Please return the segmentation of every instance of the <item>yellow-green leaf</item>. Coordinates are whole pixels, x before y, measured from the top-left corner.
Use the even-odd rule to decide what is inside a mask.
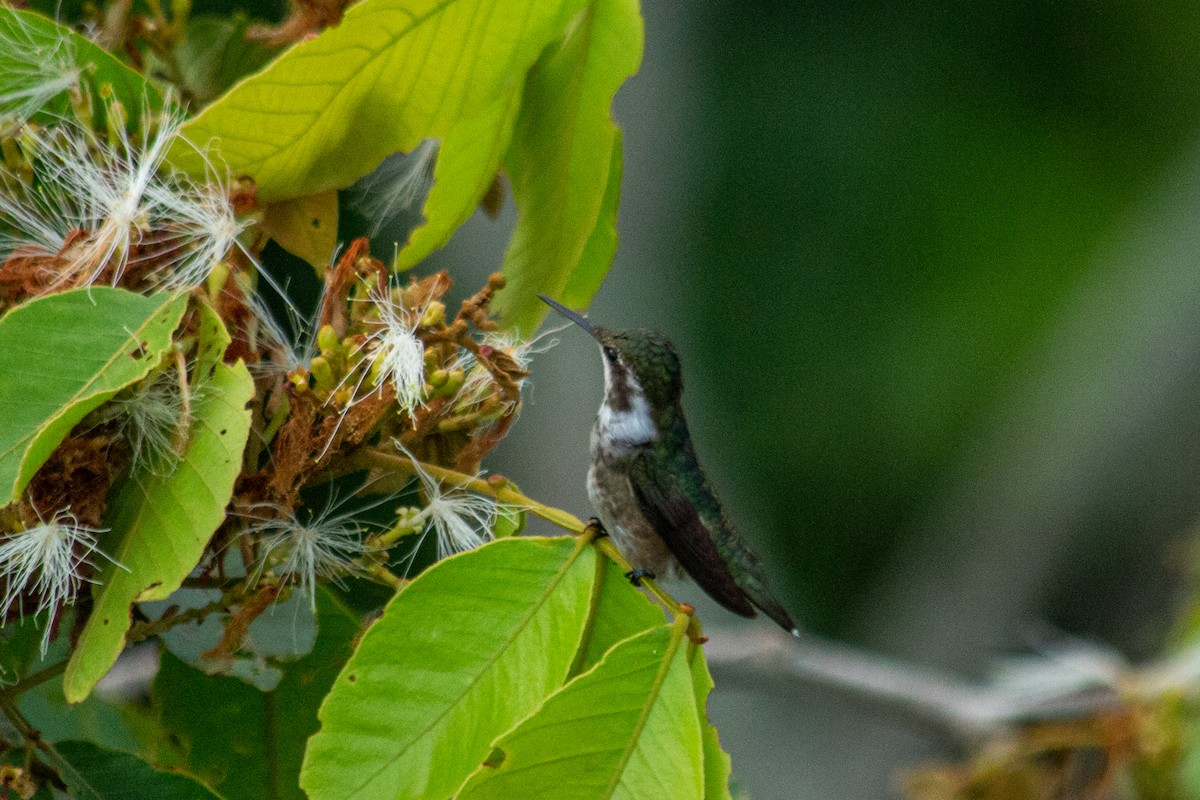
[[[262,223],[264,231],[283,248],[293,255],[304,260],[322,274],[329,263],[337,243],[338,213],[338,199],[336,190],[331,190],[270,204],[265,209]]]
[[[191,389],[193,399],[189,435],[182,457],[171,469],[158,471],[162,464],[149,464],[128,477],[114,493],[106,522],[110,528],[99,544],[115,561],[98,570],[93,588],[94,607],[68,663],[64,679],[64,693],[69,702],[82,701],[113,665],[124,646],[125,635],[131,624],[130,609],[134,601],[162,599],[174,592],[198,562],[210,538],[222,521],[242,462],[242,454],[249,430],[250,413],[245,406],[253,394],[253,382],[244,364],[226,365],[220,359],[230,339],[219,318],[208,307],[202,307],[198,336],[200,343]]]
[[[607,197],[615,207],[615,194],[608,190],[615,176],[619,183],[620,165],[613,166],[613,152],[619,141],[610,110],[612,99],[621,84],[638,70],[642,54],[643,26],[636,0],[593,0],[572,23],[564,40],[546,53],[531,71],[508,162],[519,220],[503,266],[510,285],[498,295],[496,308],[506,321],[529,334],[545,316],[546,306],[535,297],[540,292],[558,298],[570,282],[598,225],[611,225],[613,213],[602,215]],[[610,244],[598,241],[592,259],[612,250]],[[599,279],[593,274],[579,287],[598,286]],[[585,267],[595,273],[595,263]],[[608,270],[605,262],[599,275]]]
[[[261,71],[239,83],[182,127],[181,136],[200,146],[212,144],[220,160],[234,173],[254,177],[261,200],[269,202],[347,186],[373,169],[387,156],[398,151],[409,152],[425,138],[445,138],[460,122],[486,113],[502,98],[509,96],[540,53],[562,30],[581,5],[580,0],[365,0],[350,7],[340,24],[296,45]],[[181,142],[168,155],[174,165],[199,178],[207,167],[193,147]]]
[[[408,241],[396,257],[396,269],[403,270],[410,268],[447,242],[457,228],[471,216],[493,181],[510,141],[521,97],[519,83],[482,113],[457,125],[442,141],[434,170],[434,181],[423,209],[425,221],[413,230]]]
[[[702,648],[696,646],[692,659],[691,669],[697,710],[700,722],[703,749],[704,767],[704,800],[732,800],[729,784],[731,773],[731,758],[721,747],[716,729],[707,718],[707,699],[714,685]]]
[[[686,638],[681,630],[661,625],[616,645],[593,670],[578,677],[549,698],[538,711],[496,742],[493,751],[456,796],[460,800],[508,800],[512,798],[538,798],[542,800],[648,800],[654,798],[697,800],[703,796],[703,763],[701,734],[686,651]]]
[[[503,539],[437,563],[399,593],[362,639],[358,649],[339,676],[320,711],[321,730],[309,740],[300,784],[312,800],[437,799],[448,798],[488,753],[492,741],[530,713],[566,678],[585,621],[596,554],[581,539],[520,537]]]
[[[616,644],[641,632],[664,624],[664,611],[630,583],[616,563],[606,558],[598,560],[589,621],[572,672],[572,676],[589,670]]]

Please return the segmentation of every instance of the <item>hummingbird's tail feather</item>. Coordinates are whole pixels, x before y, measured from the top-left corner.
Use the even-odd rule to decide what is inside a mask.
[[[753,603],[757,607],[785,630],[799,637],[800,632],[790,616],[765,583],[755,580],[749,581],[742,588]]]

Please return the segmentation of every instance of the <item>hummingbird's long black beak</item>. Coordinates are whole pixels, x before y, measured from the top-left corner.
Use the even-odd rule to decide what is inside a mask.
[[[596,334],[590,322],[583,316],[571,310],[554,300],[543,294],[538,294],[538,297],[565,318],[578,325],[595,339]]]

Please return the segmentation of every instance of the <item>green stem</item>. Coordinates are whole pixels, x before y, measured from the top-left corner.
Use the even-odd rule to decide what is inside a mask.
[[[0,691],[0,703],[11,701],[20,695],[56,677],[64,672],[68,662],[65,660],[27,676],[14,684]]]
[[[362,447],[352,453],[348,460],[350,465],[415,475],[420,469],[441,483],[466,489],[492,498],[503,504],[525,510],[578,536],[585,534],[589,530],[583,522],[568,512],[545,505],[519,492],[508,482],[493,482],[435,465],[416,462],[404,456],[369,447]],[[673,615],[685,614],[691,618],[693,611],[690,606],[683,607],[652,580],[643,579],[640,584]],[[592,543],[598,551],[614,562],[624,572],[632,571],[632,567],[608,537],[592,537]],[[695,638],[700,636],[698,624],[694,624],[692,631]]]

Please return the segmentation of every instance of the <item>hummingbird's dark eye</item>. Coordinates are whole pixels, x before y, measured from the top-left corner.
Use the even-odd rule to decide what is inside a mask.
[[[603,348],[604,355],[607,359],[611,361],[616,361],[618,354],[617,350],[613,347],[607,346]]]

